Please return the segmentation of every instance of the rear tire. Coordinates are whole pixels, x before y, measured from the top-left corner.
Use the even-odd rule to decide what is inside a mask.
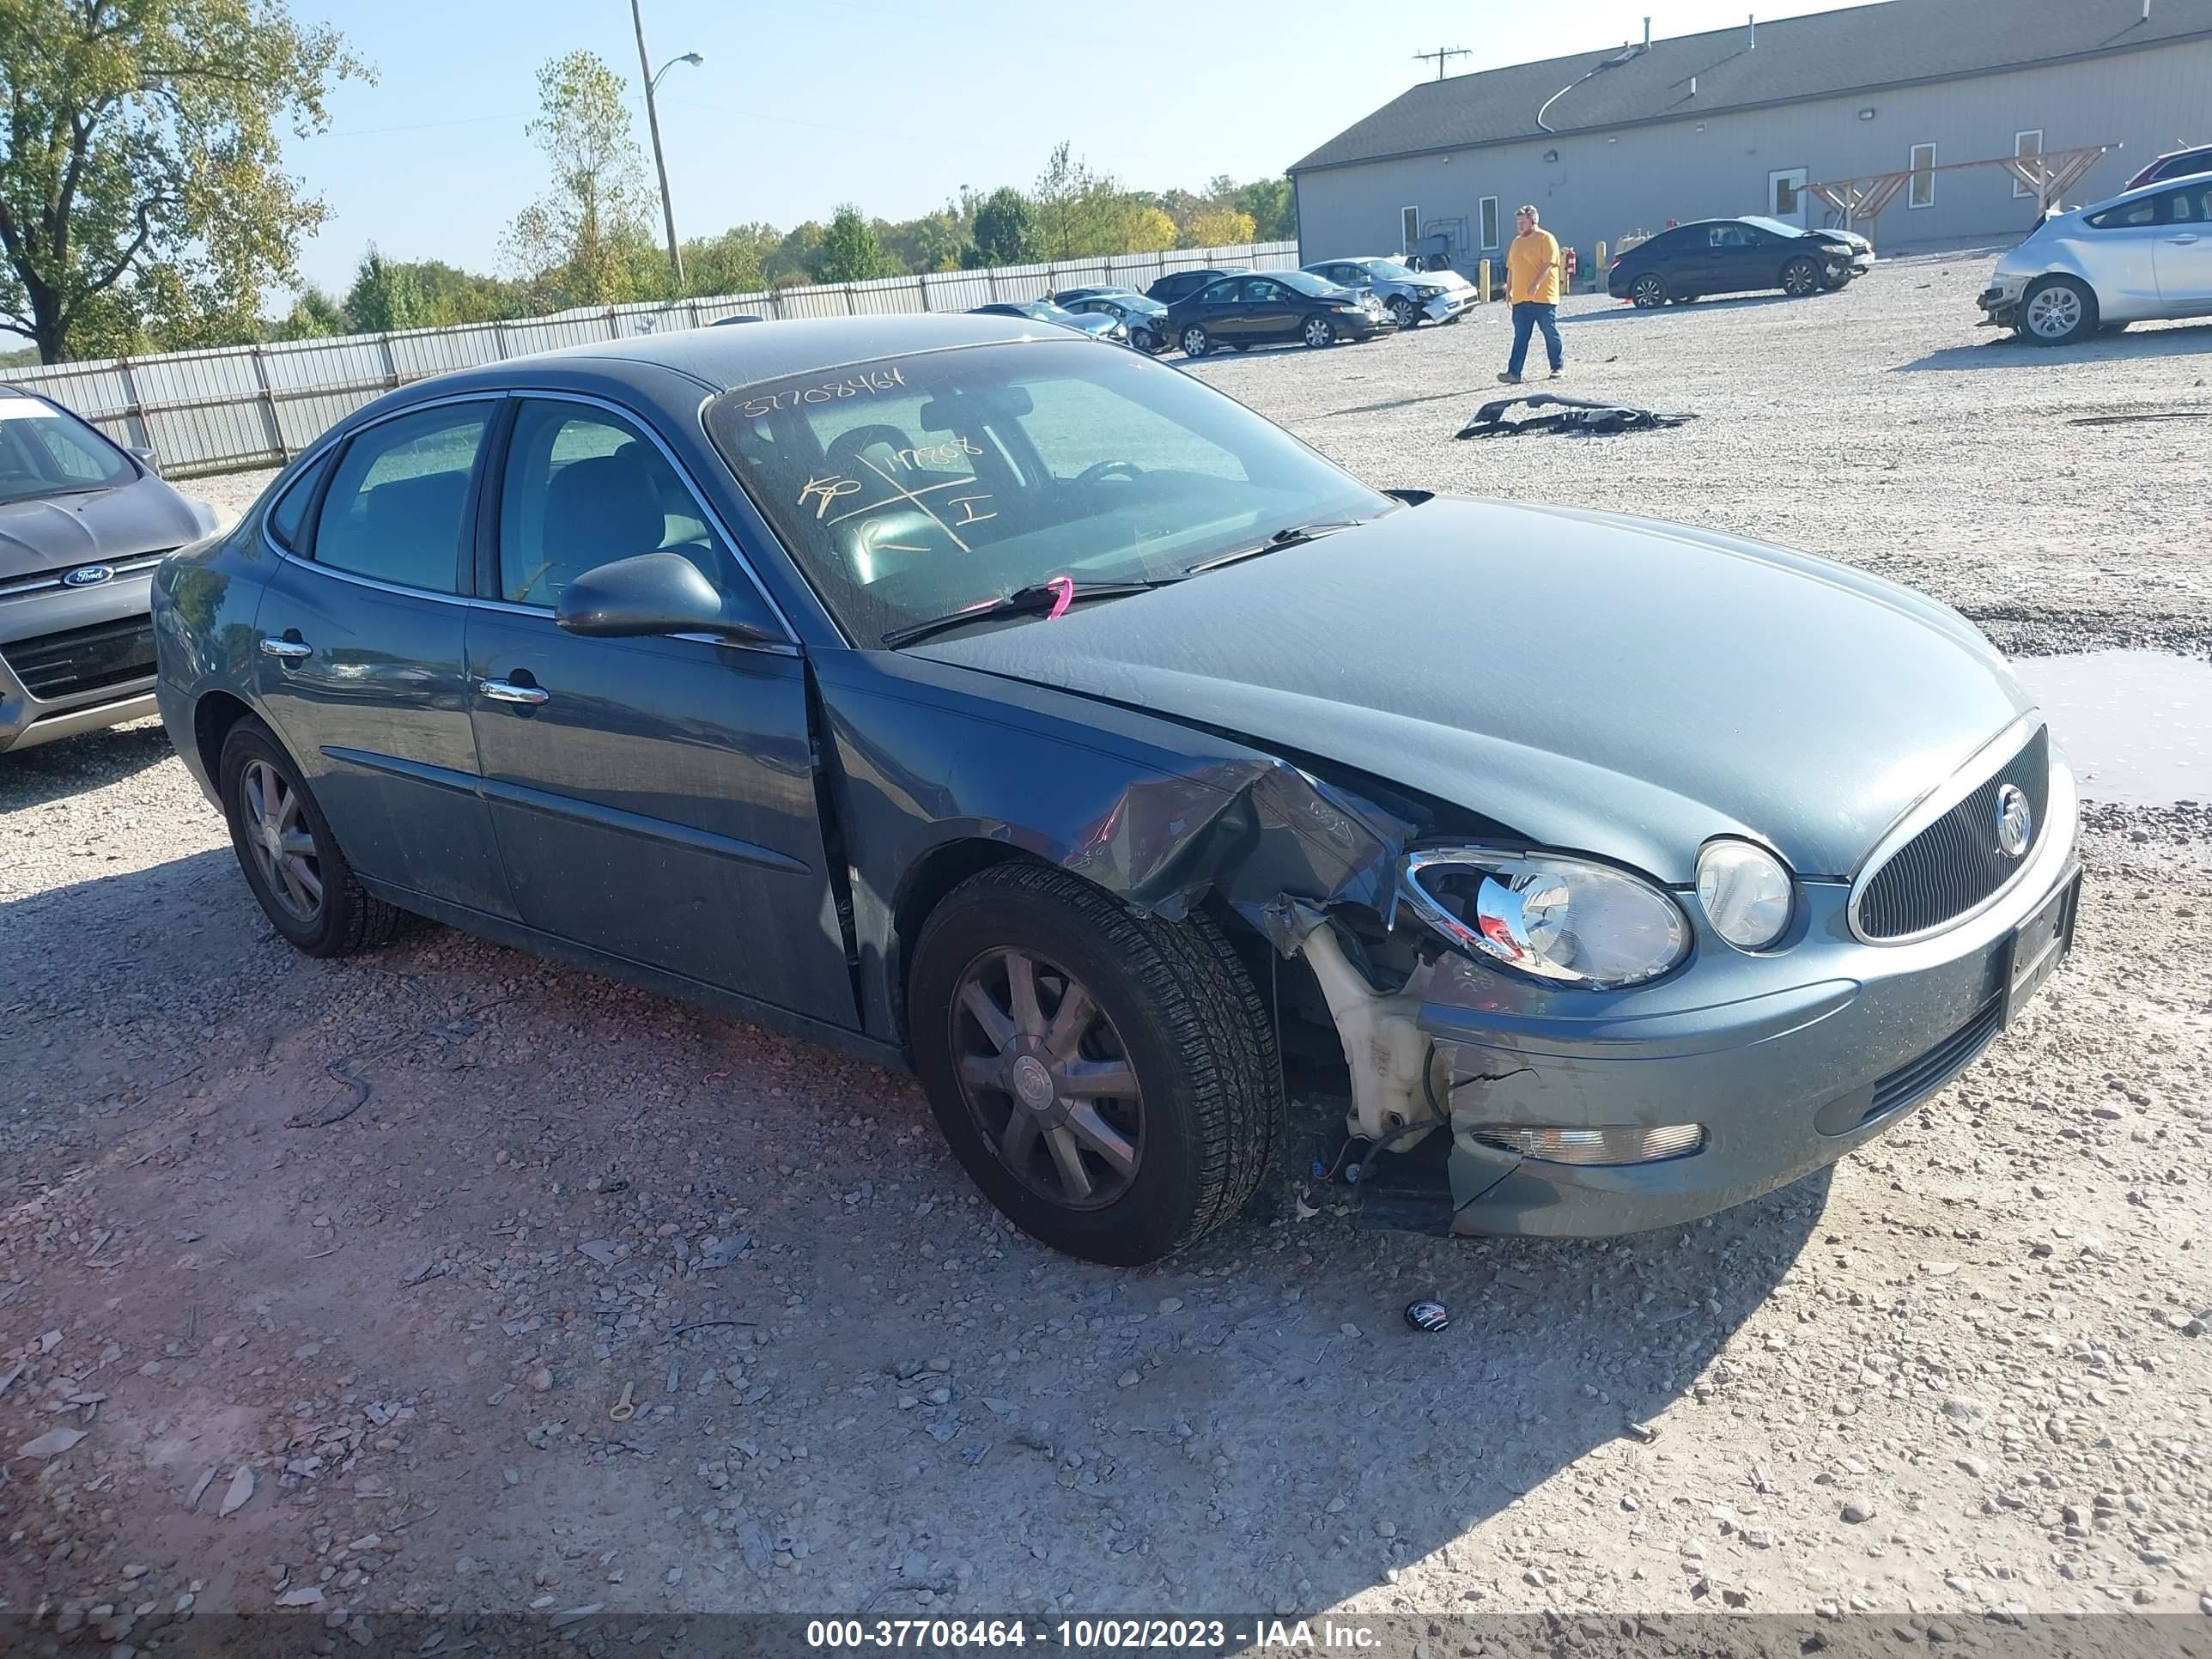
[[[251,889],[276,932],[305,954],[320,957],[341,957],[381,946],[395,937],[405,913],[366,891],[350,869],[319,807],[290,758],[265,725],[251,716],[240,719],[225,738],[217,769],[219,789],[236,855]]]
[[[911,1053],[933,1112],[967,1173],[1010,1220],[1056,1250],[1115,1267],[1144,1264],[1184,1247],[1237,1214],[1269,1170],[1281,1128],[1277,1063],[1269,1016],[1228,939],[1202,915],[1173,924],[1140,913],[1063,871],[1003,864],[962,883],[931,914],[915,946],[909,994]],[[1107,1094],[1115,1081],[1134,1091]]]
[[[1656,273],[1648,273],[1636,278],[1630,287],[1630,299],[1637,308],[1659,308],[1667,304],[1669,297],[1668,286],[1664,279]]]
[[[2098,331],[2100,321],[2095,294],[2084,283],[2069,276],[2052,276],[2039,280],[2029,287],[2021,299],[2020,337],[2040,346],[2070,345]]]

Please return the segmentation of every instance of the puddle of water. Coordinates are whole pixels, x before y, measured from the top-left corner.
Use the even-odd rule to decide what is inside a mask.
[[[2128,805],[2164,805],[2180,800],[2212,801],[2212,663],[2156,651],[2116,649],[2081,653],[2012,658],[2012,669],[2046,714],[2051,731],[2074,768],[2086,799]]]

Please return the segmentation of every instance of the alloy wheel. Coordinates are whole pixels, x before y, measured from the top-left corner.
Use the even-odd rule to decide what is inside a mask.
[[[1648,275],[1636,281],[1632,291],[1632,297],[1637,306],[1646,308],[1656,307],[1664,303],[1666,293],[1663,283],[1656,276]]]
[[[1304,328],[1303,336],[1306,346],[1316,348],[1324,347],[1331,343],[1334,337],[1334,331],[1330,323],[1324,318],[1315,317],[1308,319]]]
[[[2039,289],[2027,302],[2026,318],[2030,331],[2046,340],[2063,339],[2080,328],[2081,322],[2081,303],[2079,295],[2072,289],[2058,283]]]
[[[1802,297],[1811,294],[1819,286],[1819,273],[1810,261],[1797,258],[1786,264],[1782,274],[1782,285],[1785,292],[1794,296]]]
[[[1206,356],[1209,341],[1203,328],[1193,327],[1185,331],[1182,337],[1182,348],[1186,356],[1195,358]]]
[[[247,848],[268,891],[287,914],[303,923],[314,922],[324,902],[321,869],[313,836],[302,813],[301,796],[270,763],[258,758],[248,763],[240,775],[241,820]]]
[[[1003,948],[976,957],[962,975],[951,1011],[951,1042],[961,1094],[988,1146],[1022,1184],[1054,1204],[1073,1209],[1102,1209],[1126,1194],[1141,1164],[1144,1145],[1143,1093],[1118,1031],[1087,988],[1060,968],[1026,951]]]
[[[1389,307],[1397,323],[1401,329],[1411,329],[1418,325],[1419,317],[1412,301],[1403,296],[1398,296],[1390,301]]]

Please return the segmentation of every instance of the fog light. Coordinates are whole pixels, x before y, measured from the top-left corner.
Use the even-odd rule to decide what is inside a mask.
[[[1701,1125],[1683,1124],[1659,1126],[1618,1126],[1583,1128],[1538,1128],[1498,1125],[1475,1125],[1468,1133],[1477,1141],[1539,1160],[1583,1166],[1625,1165],[1655,1162],[1691,1154],[1701,1149],[1705,1134]]]

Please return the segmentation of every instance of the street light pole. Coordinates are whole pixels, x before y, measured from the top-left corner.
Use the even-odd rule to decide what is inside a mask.
[[[698,52],[687,53],[664,64],[657,73],[651,67],[642,22],[641,0],[631,0],[634,24],[646,94],[649,125],[663,208],[667,250],[675,289],[680,293],[685,281],[657,112],[656,92],[659,78],[678,62],[698,65],[702,60]]]

